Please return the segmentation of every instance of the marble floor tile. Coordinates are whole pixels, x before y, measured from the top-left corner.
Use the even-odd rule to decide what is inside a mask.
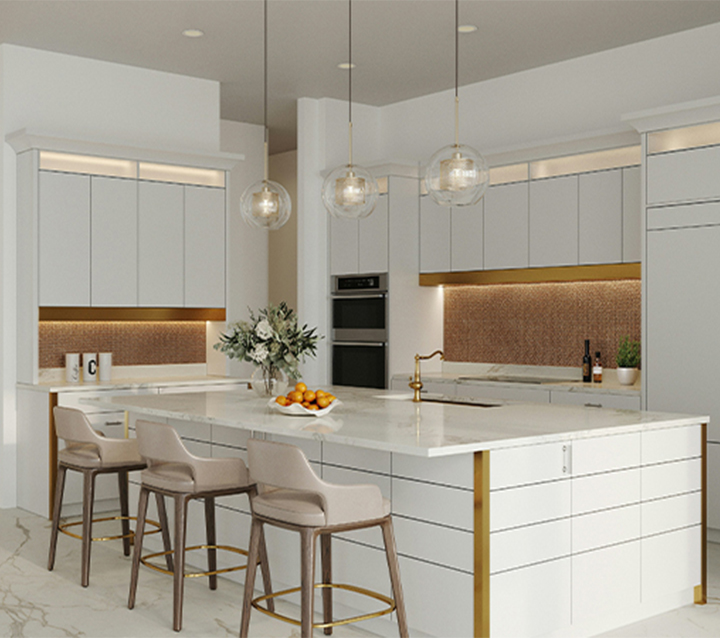
[[[65,638],[136,638],[169,636],[202,637],[238,636],[242,586],[221,577],[217,591],[210,591],[204,579],[187,579],[185,587],[184,622],[182,634],[172,631],[172,580],[167,576],[145,569],[141,573],[135,610],[127,610],[130,559],[123,556],[120,542],[93,543],[90,587],[80,587],[80,542],[61,534],[54,572],[47,572],[46,565],[50,524],[46,519],[17,509],[0,510],[0,638],[60,637]],[[709,543],[708,548],[709,602],[704,606],[689,606],[604,634],[604,638],[637,638],[654,637],[699,638],[720,636],[720,545]],[[299,638],[299,628],[267,617],[257,612],[252,615],[250,636],[270,638]],[[332,634],[338,638],[357,638],[374,635],[358,625],[337,627]],[[278,611],[299,618],[298,605],[278,601]]]

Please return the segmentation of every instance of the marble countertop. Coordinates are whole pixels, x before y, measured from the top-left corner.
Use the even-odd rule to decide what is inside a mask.
[[[248,390],[110,397],[101,399],[86,399],[83,403],[144,414],[151,420],[153,416],[225,426],[301,438],[317,439],[335,443],[426,457],[446,456],[500,448],[667,427],[681,426],[708,421],[708,417],[623,410],[602,409],[581,406],[492,401],[493,407],[481,407],[481,401],[464,405],[430,402],[412,403],[410,393],[347,387],[336,387],[330,389],[343,403],[322,418],[283,415],[271,409],[267,400],[258,398]]]
[[[207,375],[203,376],[177,376],[119,379],[114,379],[109,382],[71,383],[65,382],[41,382],[36,384],[24,383],[18,383],[16,387],[47,393],[101,391],[116,390],[121,391],[148,388],[216,385],[234,385],[248,383],[250,379],[220,376]]]

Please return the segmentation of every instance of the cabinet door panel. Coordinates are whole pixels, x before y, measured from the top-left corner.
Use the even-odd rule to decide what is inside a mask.
[[[622,261],[622,169],[614,170],[583,174],[579,176],[579,264],[589,264],[618,263]]]
[[[641,178],[640,167],[629,167],[623,169],[623,201],[622,205],[623,225],[623,262],[641,262],[642,207],[641,202]]]
[[[700,424],[691,426],[666,428],[647,431],[642,434],[642,464],[658,463],[700,456],[702,452],[702,426]]]
[[[474,527],[473,514],[473,492],[469,490],[464,490],[392,477],[392,503],[393,513],[417,519],[449,526],[473,532]]]
[[[720,529],[720,443],[708,442],[707,449],[707,460],[708,464],[707,469],[707,523],[710,528]]]
[[[570,555],[572,550],[571,539],[571,518],[542,523],[504,531],[495,532],[490,534],[490,570],[491,574]]]
[[[566,447],[570,444],[556,443],[544,443],[546,444],[530,445],[490,451],[490,490],[560,479],[569,478],[566,464]]]
[[[366,273],[387,272],[388,268],[388,195],[380,195],[378,200],[376,208],[369,217],[359,220],[358,225],[359,240],[358,245],[358,261],[360,273]]]
[[[139,186],[139,260],[139,305],[150,307],[168,306],[173,307],[181,307],[184,303],[184,191],[181,185],[140,181]]]
[[[184,269],[185,277],[184,286],[186,307],[217,308],[225,307],[225,189],[193,186],[185,186],[185,206],[184,210],[185,230],[185,265]]]
[[[649,466],[642,468],[642,500],[648,500],[661,498],[693,491],[700,489],[702,481],[702,462],[699,458]]]
[[[515,488],[494,491],[490,499],[490,532],[571,516],[571,480],[564,481],[554,481]]]
[[[450,257],[451,251],[451,207],[441,206],[428,196],[423,196],[421,200],[420,207],[420,272],[450,272],[451,261]]]
[[[92,293],[91,302],[93,306],[138,306],[138,233],[137,184],[135,180],[100,177],[92,177],[91,215],[92,221]]]
[[[451,267],[453,271],[474,271],[483,269],[483,240],[484,226],[483,199],[480,202],[472,206],[453,208],[451,216],[451,231],[452,235],[451,244],[452,251],[451,260]]]
[[[574,554],[637,539],[641,537],[641,504],[637,504],[624,507],[615,508],[573,517],[572,522],[572,545]]]
[[[575,476],[599,472],[606,472],[618,469],[636,467],[640,465],[641,457],[641,434],[639,432],[625,434],[578,439],[572,443],[572,471]]]
[[[720,146],[699,148],[662,154],[647,157],[647,204],[696,200],[720,196],[720,185],[717,176],[720,171]]]
[[[642,596],[643,602],[671,593],[693,588],[701,583],[701,525],[643,539],[642,544]]]
[[[621,506],[639,502],[641,497],[641,471],[639,467],[633,469],[574,478],[572,482],[572,503],[573,515],[582,514],[603,509]]]
[[[82,175],[41,172],[39,178],[39,302],[41,306],[90,306],[90,177]]]
[[[486,270],[521,268],[528,268],[529,260],[528,244],[529,204],[529,187],[527,182],[516,183],[489,187],[484,197],[484,266]]]
[[[530,231],[530,267],[546,267],[572,265],[578,265],[578,176],[566,176],[555,178],[537,180],[530,182],[530,205],[529,209]]]
[[[401,554],[407,556],[469,572],[473,570],[474,537],[472,532],[459,530],[420,521],[408,519],[400,516],[394,516],[393,523],[397,545]]]
[[[702,493],[698,491],[672,497],[659,499],[648,502],[642,503],[642,531],[644,537],[676,529],[698,525],[702,522]]]
[[[358,274],[359,270],[359,233],[358,220],[330,218],[330,271],[331,275]]]

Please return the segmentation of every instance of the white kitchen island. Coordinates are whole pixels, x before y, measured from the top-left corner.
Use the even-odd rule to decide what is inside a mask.
[[[707,417],[602,409],[581,406],[492,402],[464,405],[427,402],[415,404],[399,393],[351,388],[331,389],[344,403],[324,418],[290,417],[273,412],[249,391],[203,392],[174,395],[124,396],[95,400],[96,405],[128,411],[130,428],[137,417],[172,423],[193,452],[207,456],[244,456],[247,438],[252,435],[288,441],[303,448],[318,472],[329,482],[376,483],[392,503],[409,622],[413,635],[456,636],[588,636],[705,598],[705,449]],[[334,576],[337,582],[349,582],[389,594],[389,583],[380,534],[368,530],[342,535],[334,544]],[[269,528],[268,541],[275,587],[299,583],[299,545],[295,534]],[[247,544],[249,521],[247,500],[235,496],[219,502],[219,530],[233,544]],[[347,608],[368,611],[364,600],[337,594],[339,615]],[[378,618],[366,628],[385,635],[398,635],[393,623]],[[202,541],[200,506],[188,534]]]

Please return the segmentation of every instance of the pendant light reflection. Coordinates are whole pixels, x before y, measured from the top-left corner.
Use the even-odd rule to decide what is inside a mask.
[[[452,206],[468,206],[477,203],[486,192],[489,181],[489,173],[487,163],[480,153],[471,147],[459,143],[459,107],[458,84],[459,52],[459,0],[455,1],[455,143],[440,149],[430,158],[425,175],[425,183],[428,193],[434,201],[441,205]]]
[[[349,52],[349,59],[347,66],[349,77],[348,105],[349,109],[348,127],[349,141],[349,161],[347,165],[337,167],[326,176],[322,188],[322,197],[324,205],[330,214],[336,218],[355,219],[365,218],[373,212],[377,203],[378,195],[378,185],[376,179],[363,167],[353,164],[352,150],[352,70],[354,66],[352,62],[352,0],[348,1],[349,16],[348,40]]]
[[[264,175],[263,179],[251,185],[243,192],[240,202],[241,216],[246,223],[253,227],[275,230],[283,226],[288,220],[291,214],[292,206],[290,197],[286,189],[279,183],[269,180],[269,160],[267,116],[267,0],[264,0],[264,148]]]

